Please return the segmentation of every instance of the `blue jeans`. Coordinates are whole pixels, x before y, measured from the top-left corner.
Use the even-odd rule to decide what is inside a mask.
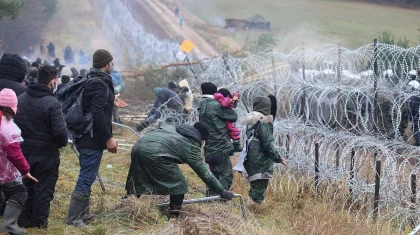
[[[80,171],[78,180],[75,187],[75,192],[86,194],[90,195],[91,191],[91,185],[95,182],[98,172],[103,153],[103,150],[97,150],[85,149],[81,148],[83,149],[79,149],[79,155]]]
[[[150,122],[148,123],[152,123],[156,122],[156,121],[160,116],[160,114],[157,110],[156,112],[148,117],[145,121]]]

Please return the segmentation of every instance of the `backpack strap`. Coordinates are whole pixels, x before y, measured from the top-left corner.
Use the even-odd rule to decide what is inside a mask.
[[[259,126],[261,122],[260,120],[250,128],[249,129],[248,128],[246,132],[253,130],[250,135],[249,138],[246,139],[245,143],[246,147],[246,151],[248,151],[248,147],[249,143],[250,142],[254,139],[255,133],[255,132]]]
[[[254,135],[256,136],[255,132],[259,126],[261,122],[260,120],[255,124],[254,124],[251,128],[247,130],[247,132],[251,130],[253,130],[253,133],[252,131],[251,136],[255,136]]]

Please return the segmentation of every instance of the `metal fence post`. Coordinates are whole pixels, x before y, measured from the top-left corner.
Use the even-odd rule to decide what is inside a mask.
[[[374,40],[374,52],[373,56],[374,80],[374,97],[372,111],[373,115],[372,119],[372,123],[375,127],[374,122],[374,118],[378,116],[377,114],[378,106],[377,108],[378,102],[378,87],[379,73],[377,57],[378,53],[378,48],[377,46],[378,42],[376,38]]]
[[[335,161],[336,159],[336,169],[338,170],[340,167],[340,151],[339,144],[337,144],[336,154],[335,159],[336,157]]]
[[[350,193],[350,197],[353,198],[353,195],[352,182],[354,178],[354,175],[355,171],[354,173],[355,161],[355,151],[353,148],[351,154],[350,171],[350,177],[349,175],[350,187],[349,191]]]
[[[374,200],[374,204],[373,219],[376,223],[378,217],[379,207],[380,189],[380,185],[381,167],[381,162],[380,160],[376,160],[375,178],[375,187]]]
[[[315,143],[315,178],[314,185],[317,191],[318,188],[319,180],[319,143]]]
[[[412,206],[409,208],[411,209],[413,214],[415,214],[416,208],[415,209],[416,197],[417,190],[416,188],[417,184],[416,180],[416,176],[415,174],[411,174],[410,181],[411,181],[410,186],[411,184],[411,200]],[[414,217],[412,217],[411,220],[411,224],[413,227],[416,226],[416,221]]]

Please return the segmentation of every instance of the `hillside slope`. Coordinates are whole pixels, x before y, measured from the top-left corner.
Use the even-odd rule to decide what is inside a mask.
[[[77,56],[80,49],[84,50],[87,56],[91,55],[96,49],[101,48],[107,49],[112,51],[112,45],[107,41],[105,36],[106,32],[102,28],[102,24],[92,0],[59,0],[58,2],[57,13],[52,18],[43,30],[43,43],[45,45],[51,41],[56,45],[56,53],[59,58],[63,59],[63,50],[67,45],[71,46]]]
[[[272,32],[276,34],[279,41],[277,50],[292,49],[304,43],[310,47],[317,47],[321,45],[341,43],[348,48],[355,48],[371,42],[384,30],[391,30],[397,38],[407,36],[412,46],[419,44],[420,11],[351,1],[333,0],[278,0],[274,1],[268,0],[255,1],[247,0],[210,0],[205,2],[192,0],[179,0],[180,4],[209,24],[224,27],[224,18],[231,18],[246,19],[258,13],[267,18],[271,23]],[[249,31],[250,32],[238,32],[231,34],[238,42],[243,43],[246,37],[253,39],[257,38],[262,33]]]

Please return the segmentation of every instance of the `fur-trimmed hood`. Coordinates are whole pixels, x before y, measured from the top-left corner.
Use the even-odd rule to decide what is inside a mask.
[[[261,121],[263,123],[272,123],[273,121],[273,116],[271,115],[263,115],[263,114],[259,112],[253,111],[246,116],[245,120],[245,124],[248,125],[254,125],[259,121]]]

